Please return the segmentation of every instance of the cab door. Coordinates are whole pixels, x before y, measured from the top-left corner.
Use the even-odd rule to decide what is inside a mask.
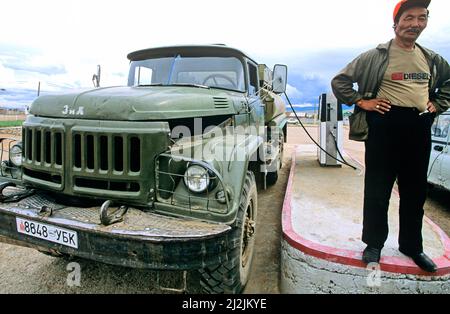
[[[450,134],[449,130],[450,120],[450,114],[443,116],[446,118],[446,122],[447,124],[445,129],[444,127],[444,134],[447,133],[447,143],[443,151],[441,158],[441,164],[440,173],[442,185],[444,188],[450,191],[450,143],[449,145],[450,139]]]
[[[429,175],[428,182],[445,188],[450,190],[450,153],[449,140],[450,136],[449,132],[450,122],[450,112],[447,112],[439,117],[432,127],[432,149],[429,168]]]
[[[250,126],[255,126],[255,130],[251,131],[255,131],[258,136],[264,136],[264,108],[260,96],[259,77],[258,68],[256,64],[248,59],[247,63],[248,71],[248,79],[247,77],[248,85],[248,104],[249,112]]]

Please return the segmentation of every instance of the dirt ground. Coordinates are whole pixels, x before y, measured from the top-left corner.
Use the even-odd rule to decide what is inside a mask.
[[[20,114],[0,114],[0,121],[24,121],[26,117],[26,115],[22,113]]]
[[[179,282],[179,274],[165,273],[159,273],[152,271],[130,269],[102,264],[84,260],[75,260],[81,267],[80,285],[70,286],[66,282],[73,269],[69,261],[44,255],[34,250],[0,243],[0,293],[88,293],[168,293],[158,288],[158,277],[163,286],[167,283]],[[266,191],[259,191],[258,202],[259,206],[258,213],[256,248],[253,266],[250,279],[244,293],[255,294],[279,294],[280,264],[281,213],[290,166],[291,155],[297,145],[311,142],[300,127],[290,127],[288,134],[288,144],[286,145],[284,165],[277,184]],[[450,193],[436,189],[431,191],[426,206],[426,214],[448,234],[450,234]],[[363,144],[345,141],[345,150],[355,159],[363,162]],[[197,273],[191,272],[188,275],[188,293],[195,293],[199,292],[194,283],[198,280]],[[314,138],[317,138],[317,127],[309,128]]]

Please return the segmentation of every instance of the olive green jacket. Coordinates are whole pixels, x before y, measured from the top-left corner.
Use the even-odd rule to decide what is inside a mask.
[[[362,99],[371,99],[376,98],[389,63],[389,49],[393,41],[392,40],[387,43],[379,45],[378,47],[362,54],[355,59],[332,80],[332,88],[336,98],[344,104],[351,105]],[[450,107],[450,67],[447,61],[441,56],[432,51],[416,44],[423,52],[430,66],[431,71],[430,88],[430,99],[435,106],[439,115]],[[358,84],[358,91],[354,90],[353,86],[354,82]],[[362,109],[356,106],[355,113]]]

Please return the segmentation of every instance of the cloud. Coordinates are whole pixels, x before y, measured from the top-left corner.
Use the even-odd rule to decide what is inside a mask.
[[[419,41],[421,44],[430,49],[443,56],[446,60],[450,62],[450,43],[449,39],[448,34],[450,34],[450,27],[446,27],[446,28],[434,33],[433,32],[433,37],[425,37],[423,41]]]
[[[298,98],[302,97],[302,93],[295,87],[291,85],[287,84],[287,88],[286,93],[292,97]]]
[[[5,87],[1,85],[6,83],[13,82],[15,79],[14,71],[3,66],[3,65],[0,59],[0,87]]]
[[[127,73],[121,72],[113,72],[112,75],[122,78],[126,78],[127,77]]]
[[[15,46],[10,44],[4,44],[0,43],[0,64],[2,64],[4,68],[8,68],[17,71],[29,72],[47,75],[53,75],[66,74],[67,72],[64,65],[60,64],[55,64],[55,62],[52,58],[46,57],[36,49],[24,47],[19,45]]]
[[[287,92],[293,103],[302,104],[302,103],[311,104],[317,103],[318,99],[321,94],[331,92],[331,88],[330,84],[333,77],[353,59],[363,52],[371,48],[370,46],[359,46],[352,48],[319,49],[315,50],[311,49],[294,52],[290,55],[285,57],[282,63],[288,64],[288,87]]]
[[[294,54],[286,59],[289,69],[289,75],[288,82],[291,87],[287,92],[293,91],[291,98],[293,98],[295,103],[316,103],[320,94],[331,92],[331,81],[336,74],[361,53],[376,47],[379,43],[375,43],[371,46],[359,46],[352,48],[339,48],[324,50],[298,52],[297,56]],[[421,43],[426,47],[440,54],[448,61],[450,61],[450,41],[441,40],[441,38],[446,37],[450,34],[450,27],[448,33],[440,35],[439,40],[434,41],[425,38]]]
[[[45,53],[41,50],[18,45],[0,43],[0,87],[5,89],[7,93],[0,94],[0,104],[25,103],[30,104],[37,95],[38,85],[40,85],[41,94],[62,91],[69,89],[80,88],[82,84],[67,69],[65,65],[60,61],[60,57]],[[11,94],[14,92],[19,95],[16,99]],[[74,68],[84,68],[83,64]]]
[[[67,72],[64,66],[62,65],[46,65],[38,66],[29,64],[26,62],[15,62],[7,63],[9,62],[5,63],[4,62],[4,67],[19,71],[34,72],[47,75],[51,75],[66,74]]]
[[[0,30],[9,29],[14,25],[13,31],[2,33],[0,44],[0,87],[9,89],[20,86],[33,90],[41,81],[41,88],[46,91],[93,86],[91,79],[98,63],[102,65],[101,86],[125,85],[128,64],[127,53],[149,47],[189,44],[207,44],[221,42],[246,52],[257,61],[272,66],[278,63],[283,63],[289,66],[288,92],[296,103],[315,103],[321,93],[329,91],[331,78],[358,54],[392,38],[392,11],[395,3],[390,0],[300,1],[280,0],[275,4],[271,0],[249,1],[234,0],[213,2],[206,0],[196,0],[194,7],[190,1],[176,0],[156,3],[147,1],[129,0],[126,6],[121,2],[107,1],[77,1],[61,2],[49,0],[27,1],[27,10],[23,10],[23,1],[3,1],[2,12],[20,12],[20,14],[4,14],[0,20]],[[433,1],[431,5],[431,20],[420,41],[427,47],[441,54],[449,61],[450,55],[450,20],[448,16],[450,1]],[[238,23],[224,23],[236,14],[236,7],[242,12],[252,12],[253,16],[267,17],[271,22],[261,23],[253,19],[243,19]],[[282,9],[282,14],[272,11],[274,7]],[[368,11],[371,18],[350,18],[365,16]],[[149,19],[148,12],[158,12]],[[167,22],[167,15],[171,15],[171,23]],[[104,14],[106,6],[109,14]]]
[[[330,79],[326,77],[323,77],[320,75],[309,73],[302,74],[294,73],[289,74],[289,83],[298,93],[291,94],[287,91],[288,95],[293,103],[314,103],[318,102],[318,99],[321,94],[326,93],[330,91]]]
[[[37,48],[29,46],[0,42],[0,58],[2,57],[25,58],[27,59],[35,55],[43,54],[42,53],[42,51]]]
[[[37,97],[37,91],[35,90],[23,88],[12,88],[10,89],[5,89],[0,92],[0,106],[4,107],[17,108],[24,108],[30,105],[33,100]]]
[[[316,105],[309,103],[305,103],[307,104],[300,104],[294,105],[292,106],[294,109],[301,108],[299,109],[309,108],[317,106],[317,103]]]

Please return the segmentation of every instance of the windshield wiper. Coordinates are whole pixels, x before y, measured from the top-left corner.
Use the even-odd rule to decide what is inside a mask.
[[[229,88],[217,86],[212,86],[209,88],[223,90],[227,91],[231,91],[235,92],[244,93],[245,91]]]
[[[168,86],[173,86],[190,87],[201,88],[206,89],[210,89],[211,87],[203,85],[198,84],[184,83],[173,83],[175,84],[171,84]]]

